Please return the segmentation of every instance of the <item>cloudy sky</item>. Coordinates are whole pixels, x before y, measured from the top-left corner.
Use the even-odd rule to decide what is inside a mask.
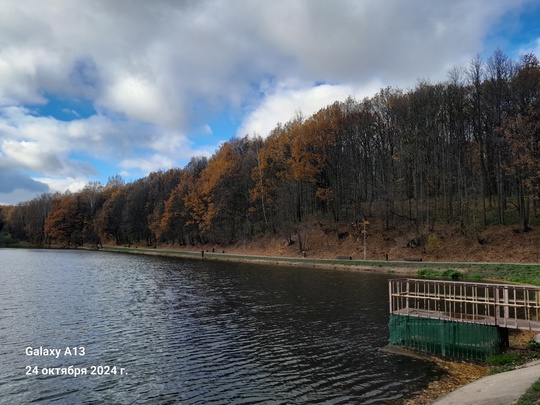
[[[451,67],[465,66],[476,53],[488,58],[498,47],[513,59],[528,51],[540,56],[540,0],[461,0],[443,1],[421,0],[263,0],[0,0],[0,204],[15,204],[45,192],[76,191],[90,181],[106,182],[109,177],[120,173],[128,182],[156,170],[183,167],[192,156],[211,155],[223,141],[248,134],[266,136],[276,123],[288,121],[297,110],[308,116],[324,106],[351,95],[359,99],[372,95],[382,87],[413,88],[418,79],[442,81]]]

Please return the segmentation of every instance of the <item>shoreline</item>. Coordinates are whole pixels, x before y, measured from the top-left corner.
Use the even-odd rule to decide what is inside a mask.
[[[191,260],[205,260],[250,263],[257,265],[272,265],[309,268],[384,274],[400,276],[420,277],[418,271],[422,269],[433,268],[441,272],[450,268],[459,268],[463,274],[467,274],[472,266],[482,266],[501,265],[496,263],[425,262],[356,260],[344,259],[329,259],[245,254],[203,251],[185,250],[166,248],[133,247],[104,245],[100,248],[55,246],[48,249],[73,249],[101,251],[128,254],[137,254],[151,256],[170,257]],[[398,351],[380,349],[391,355],[402,355],[414,357],[420,357],[434,364],[446,374],[432,381],[418,394],[408,398],[403,398],[400,403],[406,405],[420,405],[431,404],[448,394],[462,388],[487,375],[489,367],[485,364],[471,363],[460,360],[448,360],[402,348]],[[535,263],[529,264],[518,264],[524,266],[539,266]],[[491,281],[510,283],[504,279]]]
[[[204,252],[204,257],[201,252],[180,250],[103,246],[101,250],[114,253],[135,254],[165,257],[173,257],[191,260],[205,260],[260,264],[310,268],[317,268],[333,270],[408,276],[417,276],[418,269],[424,267],[417,264],[430,265],[434,264],[426,262],[420,263],[396,262],[369,262],[373,265],[362,264],[357,261],[341,260],[281,257],[235,254]],[[401,404],[405,405],[430,404],[446,395],[487,375],[488,366],[462,361],[448,361],[429,354],[420,353],[409,349],[385,346],[379,350],[393,356],[398,355],[419,358],[430,362],[446,374],[430,382],[420,393],[410,397],[402,399]]]
[[[200,257],[202,249],[183,249],[173,246],[165,246],[156,248],[135,246],[123,246],[106,244],[99,247],[95,246],[71,246],[59,245],[39,246],[31,245],[5,246],[5,248],[99,250],[113,252],[152,255],[185,258],[191,260],[208,260],[277,265],[297,267],[333,269],[371,273],[392,274],[425,278],[433,278],[454,280],[467,279],[472,282],[478,281],[482,282],[508,284],[520,284],[540,286],[540,262],[450,261],[425,261],[420,258],[399,260],[356,259],[344,257],[328,258],[312,256],[306,257],[279,254],[275,255],[263,253],[259,254],[257,249],[248,250],[230,246],[228,252],[211,252],[208,247],[204,251],[204,257]]]
[[[202,260],[225,261],[245,263],[277,265],[283,266],[331,269],[371,273],[413,275],[416,275],[418,270],[424,267],[453,265],[450,263],[420,262],[394,261],[387,261],[336,259],[308,258],[298,258],[286,256],[274,256],[247,254],[227,253],[223,253],[204,251],[204,256],[198,251],[165,249],[157,248],[123,247],[104,245],[99,251],[139,254],[169,257],[175,257],[184,258],[192,260]]]
[[[140,254],[180,257],[196,260],[206,260],[227,261],[247,263],[331,269],[371,273],[392,274],[398,276],[408,276],[422,278],[449,279],[447,280],[509,284],[519,284],[540,286],[540,263],[500,262],[469,262],[447,261],[426,261],[413,259],[407,260],[363,260],[348,258],[294,257],[294,256],[245,253],[244,249],[240,250],[232,248],[228,253],[211,252],[210,249],[205,249],[203,258],[200,250],[184,250],[170,246],[156,248],[104,245],[99,250]]]

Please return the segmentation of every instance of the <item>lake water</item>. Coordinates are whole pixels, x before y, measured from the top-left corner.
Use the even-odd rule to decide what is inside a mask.
[[[425,387],[436,375],[432,363],[379,352],[388,342],[388,296],[387,275],[166,258],[87,251],[0,249],[0,404],[294,404],[367,404],[398,403]]]

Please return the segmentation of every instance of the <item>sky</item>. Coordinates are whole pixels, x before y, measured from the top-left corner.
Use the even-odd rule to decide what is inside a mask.
[[[475,54],[487,59],[498,48],[514,60],[531,51],[540,57],[540,0],[271,0],[0,0],[0,204],[15,204],[32,199],[43,193],[76,192],[89,182],[105,182],[116,174],[131,182],[154,171],[184,167],[192,156],[211,156],[223,142],[237,136],[266,136],[277,124],[289,121],[299,111],[305,118],[328,105],[351,96],[359,100],[373,95],[383,87],[414,88],[419,80],[444,81],[452,67],[466,67]]]

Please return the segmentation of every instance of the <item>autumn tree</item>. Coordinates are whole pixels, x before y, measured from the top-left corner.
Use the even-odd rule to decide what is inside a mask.
[[[194,190],[201,174],[208,164],[208,160],[204,157],[192,158],[185,168],[180,173],[180,177],[178,183],[164,203],[164,211],[161,217],[158,230],[157,230],[159,237],[173,241],[177,240],[182,245],[189,244],[194,245],[198,237],[198,228],[192,223],[188,208],[185,201],[189,193]]]
[[[82,236],[85,242],[91,243],[96,245],[102,242],[101,241],[96,228],[96,216],[104,202],[104,193],[103,195],[104,186],[98,182],[89,182],[78,194],[81,199],[81,204],[83,223]]]
[[[291,129],[291,125],[278,124],[266,139],[264,145],[258,151],[255,166],[252,171],[252,178],[255,183],[249,192],[252,204],[261,207],[265,225],[271,232],[284,234],[290,242],[291,235],[301,215],[299,204],[298,188],[295,183],[292,168],[292,140],[294,133]]]
[[[297,111],[286,124],[278,124],[266,137],[234,138],[222,144],[212,157],[192,159],[185,168],[154,172],[127,185],[118,175],[105,185],[91,183],[78,193],[37,198],[13,207],[4,218],[3,228],[19,239],[45,244],[48,237],[70,244],[112,239],[117,243],[142,242],[156,246],[159,242],[177,241],[182,244],[213,242],[231,243],[261,232],[271,232],[282,235],[291,243],[296,232],[299,249],[306,248],[302,231],[309,220],[332,220],[336,226],[363,218],[378,218],[382,232],[400,226],[418,233],[433,230],[440,224],[457,225],[463,234],[494,223],[504,224],[513,220],[512,209],[519,213],[519,228],[524,231],[530,227],[531,213],[540,211],[540,194],[538,139],[540,72],[538,59],[532,53],[515,62],[498,50],[485,60],[475,56],[466,68],[453,68],[444,83],[421,82],[409,91],[384,87],[374,96],[358,101],[351,97],[342,102],[336,102],[307,117]]]
[[[248,197],[252,182],[249,175],[256,163],[255,155],[251,147],[251,141],[246,137],[241,139],[236,138],[222,144],[218,151],[208,162],[195,186],[187,195],[184,200],[191,219],[188,224],[196,224],[202,236],[211,240],[229,243],[246,236],[246,225],[249,229],[249,220],[248,215],[249,201]]]
[[[69,194],[60,195],[58,194],[53,197],[50,214],[45,222],[44,230],[47,237],[56,242],[65,243],[68,245],[75,244],[81,244],[84,242],[79,234],[83,228],[83,220],[81,210],[81,201],[80,196]]]
[[[127,189],[125,185],[114,182],[110,182],[104,187],[103,194],[104,202],[100,209],[97,213],[95,219],[95,228],[102,241],[106,241],[110,237],[114,238],[117,245],[126,241],[126,236],[124,232],[125,227],[124,225],[123,212],[126,200],[126,193]]]

